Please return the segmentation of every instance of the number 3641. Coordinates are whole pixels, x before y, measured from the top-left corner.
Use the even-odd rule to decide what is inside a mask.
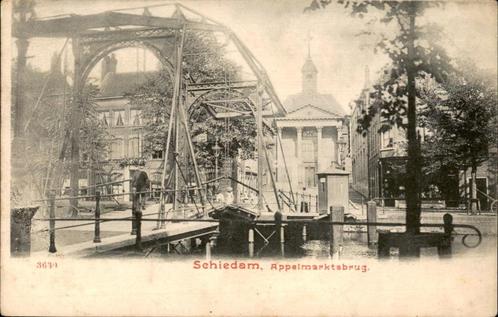
[[[58,266],[57,262],[44,261],[40,261],[36,263],[36,268],[39,269],[53,269],[58,267]]]

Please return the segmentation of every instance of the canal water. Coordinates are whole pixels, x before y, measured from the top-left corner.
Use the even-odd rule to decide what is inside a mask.
[[[274,234],[269,239],[269,243],[265,244],[263,238],[255,232],[255,239],[253,257],[262,259],[279,258],[293,258],[326,259],[331,258],[330,247],[330,240],[326,237],[304,241],[301,237],[297,239],[288,239],[281,245],[278,235]],[[206,248],[200,239],[191,239],[153,249],[148,249],[144,252],[137,252],[132,248],[114,251],[97,257],[105,257],[110,256],[139,258],[143,257],[168,260],[179,260],[189,258],[201,258],[205,257]],[[377,257],[377,246],[369,246],[367,242],[367,235],[363,232],[344,232],[343,241],[339,256],[343,259],[361,259]],[[242,235],[225,237],[221,235],[216,241],[216,245],[211,248],[211,258],[249,258],[249,245]],[[474,248],[466,247],[462,242],[463,235],[453,235],[452,257],[468,257],[472,258],[496,255],[497,249],[497,237],[493,235],[483,236],[481,244]],[[423,248],[421,252],[421,257],[428,257],[437,258],[437,248]],[[468,245],[475,245],[477,241],[477,236],[470,236],[466,241]],[[395,249],[391,249],[391,256],[397,256],[399,252]],[[270,236],[272,232],[261,232],[266,237]]]

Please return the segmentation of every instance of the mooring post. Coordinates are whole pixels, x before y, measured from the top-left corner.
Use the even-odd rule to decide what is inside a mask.
[[[377,222],[377,213],[376,204],[374,201],[370,201],[368,202],[367,203],[367,222],[369,223],[373,223]],[[368,245],[372,245],[377,243],[378,239],[377,238],[377,226],[373,225],[367,225],[367,237]]]
[[[50,217],[49,224],[49,229],[50,239],[49,252],[54,254],[57,250],[56,251],[55,240],[55,192],[54,190],[50,190],[49,197],[49,201],[50,205],[49,210],[49,219]]]
[[[249,257],[253,257],[254,255],[254,229],[252,228],[250,228],[248,232],[248,245]]]
[[[304,242],[308,241],[307,240],[307,228],[305,223],[303,226],[302,233],[302,237]]]
[[[390,255],[390,248],[389,241],[388,236],[389,238],[389,232],[387,231],[382,231],[384,232],[379,232],[378,236],[378,240],[377,251],[378,258],[388,258]]]
[[[280,233],[281,251],[281,255],[284,256],[285,256],[285,227],[281,225],[280,228]]]
[[[31,220],[34,215],[38,210],[40,206],[33,206],[31,207],[20,207],[11,209],[11,215],[10,219],[11,223],[10,233],[11,255],[14,256],[29,256],[31,247]]]
[[[131,235],[136,235],[136,230],[137,232],[136,225],[136,218],[137,202],[136,187],[133,187],[132,190],[132,226]]]
[[[451,214],[447,213],[443,216],[444,228],[444,236],[437,249],[439,257],[443,258],[447,258],[451,257],[452,253],[452,239],[451,235],[453,231],[453,218]]]
[[[211,244],[209,240],[205,243],[206,253],[206,260],[210,260],[211,258]]]
[[[330,252],[331,256],[340,255],[343,243],[343,224],[331,224],[330,229]],[[330,222],[344,222],[344,207],[340,206],[331,206],[330,209]]]
[[[95,243],[99,243],[101,242],[100,233],[100,191],[96,191],[95,194],[95,202],[96,200],[95,207],[95,223],[94,238],[93,242]]]

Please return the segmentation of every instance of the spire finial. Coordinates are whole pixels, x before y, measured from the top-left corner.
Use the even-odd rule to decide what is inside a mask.
[[[311,58],[310,50],[310,46],[311,40],[314,38],[311,35],[309,30],[308,29],[307,37],[306,37],[308,49],[308,58]]]

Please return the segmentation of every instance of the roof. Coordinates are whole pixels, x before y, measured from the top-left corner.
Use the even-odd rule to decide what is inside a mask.
[[[338,116],[342,116],[346,115],[346,113],[341,105],[337,101],[332,94],[320,94],[318,93],[314,94],[300,93],[291,95],[284,101],[284,106],[288,112],[292,112],[297,110],[305,106],[310,105],[323,110],[327,112],[332,113]]]
[[[344,170],[336,168],[337,167],[330,167],[326,169],[318,172],[317,175],[349,175],[350,173]]]
[[[140,85],[144,83],[149,79],[158,72],[144,72],[140,73],[132,72],[119,73],[109,72],[104,78],[101,84],[100,91],[100,97],[113,97],[122,96],[127,93],[131,93]]]

